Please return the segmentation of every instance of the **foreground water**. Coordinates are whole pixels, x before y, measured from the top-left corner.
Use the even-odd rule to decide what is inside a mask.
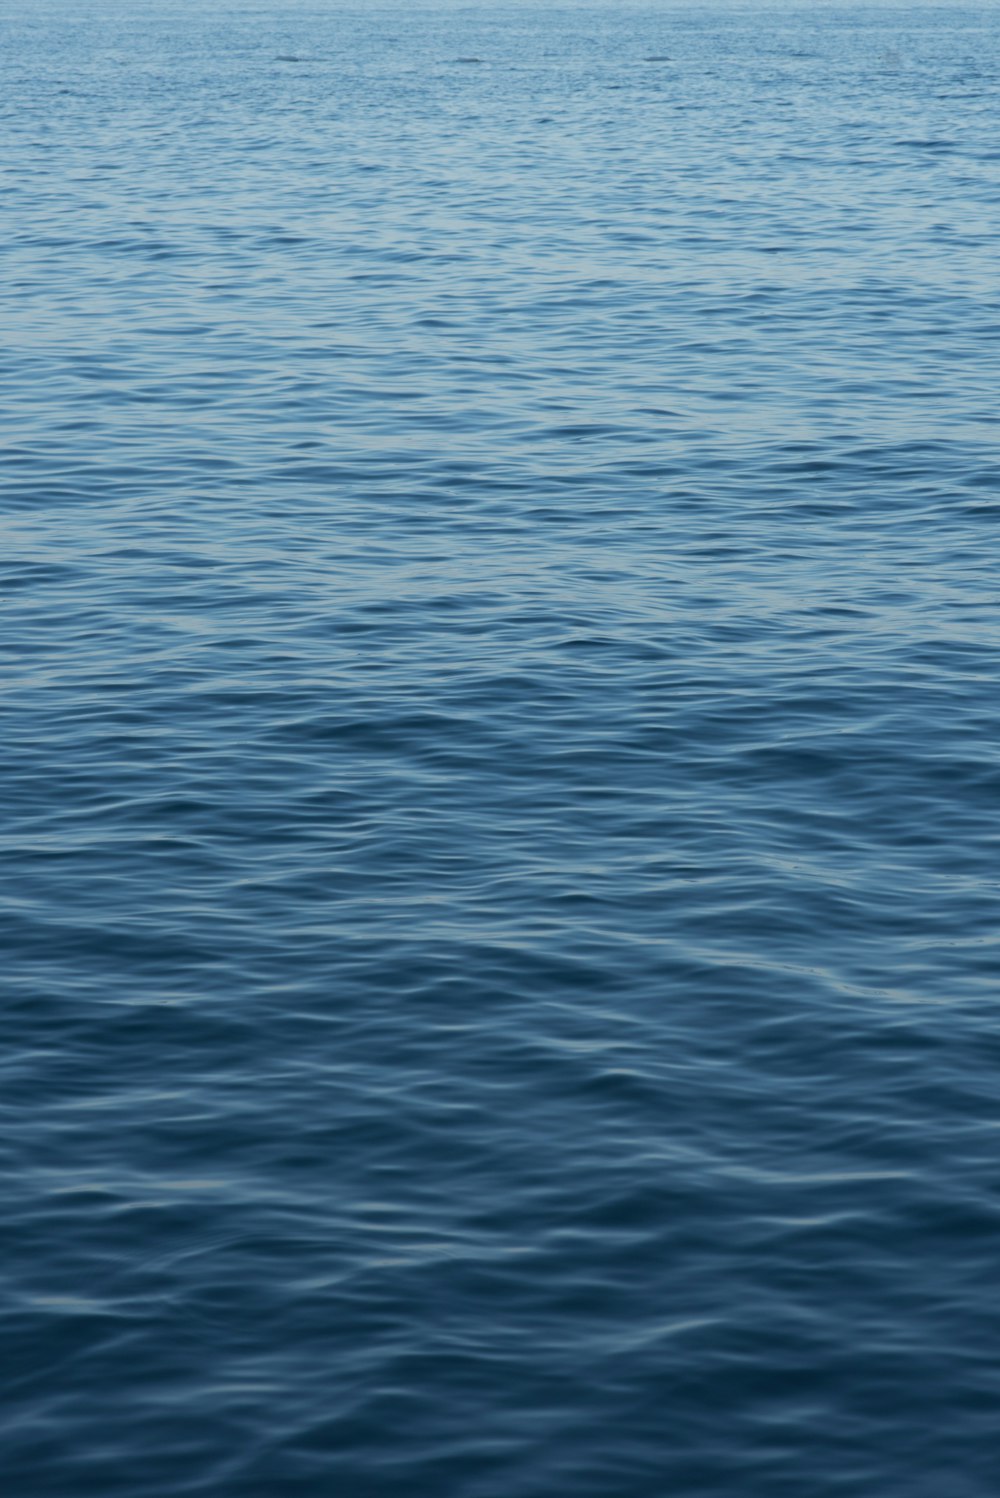
[[[5,1461],[11,1498],[342,1498],[993,1498],[997,1459],[1000,1046],[995,1012],[1000,695],[996,683],[999,55],[993,15],[965,10],[361,9],[274,5],[218,11],[192,4],[44,6],[3,22],[5,514],[2,539],[4,864]]]

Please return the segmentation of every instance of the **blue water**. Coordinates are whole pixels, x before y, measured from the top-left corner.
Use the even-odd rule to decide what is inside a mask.
[[[996,12],[950,7],[374,6],[38,3],[1,21],[4,513],[0,551],[3,671],[3,1467],[12,1498],[996,1498],[1000,1448],[1000,1032],[997,1025],[1000,714],[998,679],[1000,48]]]

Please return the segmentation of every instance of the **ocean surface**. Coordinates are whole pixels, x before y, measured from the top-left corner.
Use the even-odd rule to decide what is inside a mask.
[[[3,949],[1,1348],[3,1492],[18,1498],[995,1498],[1000,1468],[1000,682],[997,669],[1000,494],[1000,14],[961,6],[325,5],[39,0],[0,19],[3,512],[0,552]]]

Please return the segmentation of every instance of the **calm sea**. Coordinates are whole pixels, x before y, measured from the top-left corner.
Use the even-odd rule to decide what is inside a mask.
[[[0,21],[3,511],[0,566],[3,667],[2,1461],[9,1498],[992,1498],[1000,1468],[1000,1194],[998,522],[1000,518],[1000,18],[995,8],[881,6],[213,4],[39,0]]]

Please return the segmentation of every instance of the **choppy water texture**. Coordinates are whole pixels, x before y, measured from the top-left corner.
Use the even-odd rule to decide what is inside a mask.
[[[3,1056],[5,1492],[26,1498],[995,1498],[1000,1451],[1000,1043],[996,1006],[998,722],[997,633],[1000,102],[996,14],[959,9],[383,8],[39,5],[2,21],[5,505],[2,542],[5,1009]]]

